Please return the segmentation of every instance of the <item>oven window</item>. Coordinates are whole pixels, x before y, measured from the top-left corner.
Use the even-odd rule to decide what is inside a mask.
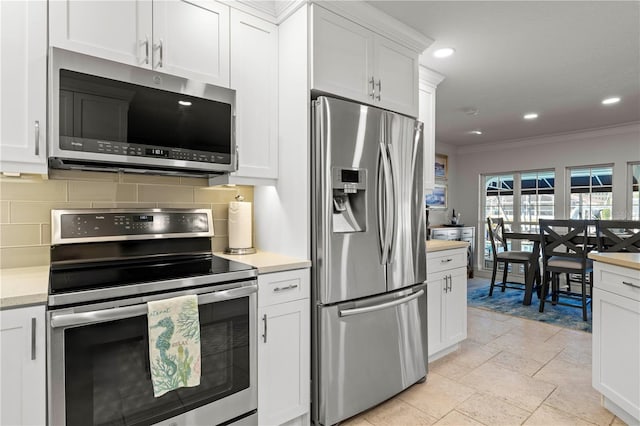
[[[158,398],[154,398],[149,365],[147,318],[143,316],[69,329],[65,331],[65,361],[66,413],[67,425],[138,425],[158,422],[220,399],[249,387],[250,383],[249,314],[249,298],[237,299],[200,306],[202,372],[200,385],[192,388],[179,388]]]

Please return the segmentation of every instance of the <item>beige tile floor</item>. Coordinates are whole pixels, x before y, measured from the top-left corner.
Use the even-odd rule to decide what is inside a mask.
[[[600,395],[591,386],[591,334],[475,308],[468,307],[468,337],[462,344],[460,349],[430,364],[426,383],[415,385],[393,398],[343,423],[342,426],[423,425],[532,425],[548,426],[565,425],[623,425],[624,423],[600,405]]]

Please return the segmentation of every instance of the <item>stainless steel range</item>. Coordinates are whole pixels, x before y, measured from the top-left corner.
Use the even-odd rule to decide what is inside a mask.
[[[248,266],[211,255],[212,217],[210,209],[178,210],[159,209],[137,210],[92,210],[52,210],[51,262],[47,319],[48,347],[48,422],[53,425],[172,425],[257,424],[256,351],[257,271]],[[155,399],[150,374],[146,302],[188,294],[198,295],[202,362],[200,386],[176,389]]]

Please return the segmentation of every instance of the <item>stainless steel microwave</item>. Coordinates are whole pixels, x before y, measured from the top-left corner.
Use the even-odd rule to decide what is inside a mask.
[[[48,159],[50,168],[118,171],[189,176],[203,176],[231,172],[237,170],[237,151],[235,139],[235,91],[183,78],[59,49],[52,47],[50,66]]]

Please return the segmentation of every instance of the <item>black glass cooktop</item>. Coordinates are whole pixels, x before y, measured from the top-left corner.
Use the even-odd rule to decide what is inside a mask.
[[[60,265],[52,265],[50,272],[50,294],[58,294],[73,291],[79,291],[121,286],[194,277],[213,276],[220,274],[229,274],[232,279],[233,272],[249,271],[255,268],[248,265],[225,259],[209,254],[180,256],[165,256],[132,260],[120,260],[97,262],[73,263],[67,263]]]

